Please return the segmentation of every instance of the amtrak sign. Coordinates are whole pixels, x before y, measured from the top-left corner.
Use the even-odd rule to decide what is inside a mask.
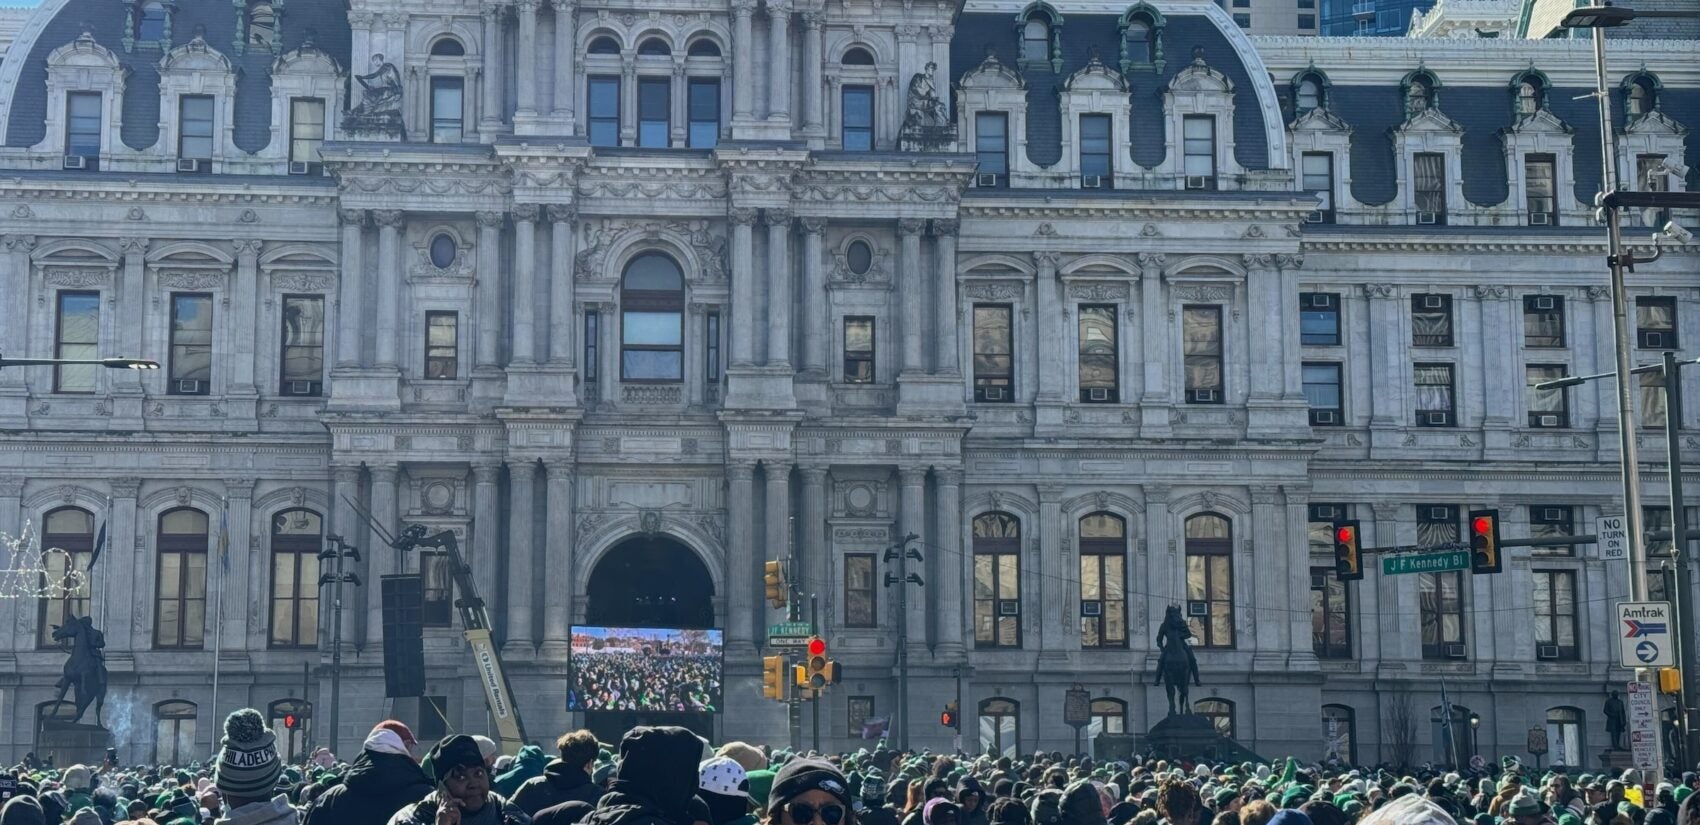
[[[1617,605],[1616,631],[1620,646],[1620,665],[1627,668],[1662,668],[1675,666],[1675,655],[1670,604],[1666,602],[1622,602]]]

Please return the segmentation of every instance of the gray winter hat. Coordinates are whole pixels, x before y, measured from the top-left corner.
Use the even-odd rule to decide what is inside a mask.
[[[224,796],[248,799],[271,799],[283,766],[274,744],[275,739],[258,710],[243,708],[232,713],[225,719],[222,745],[215,773],[215,785]]]

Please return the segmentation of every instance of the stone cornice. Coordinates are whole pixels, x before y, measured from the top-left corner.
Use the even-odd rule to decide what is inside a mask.
[[[1018,198],[1003,199],[975,198],[963,201],[959,208],[962,218],[987,218],[1060,219],[1099,218],[1169,220],[1239,220],[1272,221],[1287,225],[1284,233],[1289,237],[1301,237],[1298,225],[1303,216],[1313,209],[1313,202],[1288,193],[1259,193],[1261,198],[1244,202],[1224,203],[1201,200],[1143,198],[1133,195],[1125,199],[1071,198],[1063,191],[1046,199]]]
[[[189,186],[152,181],[123,183],[115,180],[63,181],[33,181],[22,178],[0,178],[0,212],[12,213],[4,201],[15,200],[37,205],[51,201],[106,202],[121,204],[191,204],[199,206],[224,204],[239,205],[303,205],[333,207],[337,201],[337,193],[327,187],[293,187],[286,185],[247,186],[231,183],[220,184],[215,176],[197,185]]]
[[[1541,238],[1537,232],[1526,236],[1469,236],[1425,235],[1414,233],[1384,236],[1351,235],[1347,236],[1304,236],[1299,243],[1306,252],[1426,252],[1449,253],[1472,252],[1510,254],[1572,255],[1593,256],[1601,254],[1606,246],[1604,237],[1585,237]],[[1668,252],[1687,251],[1681,247],[1666,246]]]

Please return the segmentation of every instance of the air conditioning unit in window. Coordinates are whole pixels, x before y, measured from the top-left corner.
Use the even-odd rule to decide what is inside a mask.
[[[1464,644],[1458,643],[1444,645],[1444,654],[1446,658],[1457,659],[1462,659],[1466,657],[1466,649]]]
[[[1095,402],[1106,402],[1110,400],[1110,397],[1108,388],[1097,387],[1088,389],[1088,400]]]
[[[1451,412],[1439,411],[1441,412],[1426,412],[1422,414],[1422,423],[1426,426],[1446,426],[1451,424]]]
[[[1417,224],[1422,225],[1433,225],[1437,223],[1437,213],[1433,212],[1418,211],[1417,216]]]
[[[1210,188],[1211,177],[1203,175],[1190,175],[1185,177],[1185,188],[1191,190],[1202,190]]]
[[[1311,423],[1314,425],[1335,425],[1339,423],[1339,417],[1337,412],[1333,410],[1311,410]]]
[[[1102,603],[1094,601],[1081,602],[1081,615],[1084,617],[1097,617],[1102,615]]]
[[[198,380],[178,380],[174,382],[175,386],[175,392],[178,394],[201,394],[203,383]]]
[[[1544,521],[1550,523],[1563,521],[1567,519],[1567,513],[1561,508],[1548,507],[1542,509],[1542,517]]]
[[[1555,415],[1538,415],[1537,426],[1543,428],[1554,428],[1559,426],[1559,416]]]
[[[1326,293],[1313,293],[1310,299],[1311,307],[1319,309],[1325,308],[1329,308],[1333,306],[1333,295]]]
[[[994,173],[978,173],[975,179],[975,186],[983,188],[998,186],[998,175]]]
[[[288,174],[293,175],[305,175],[309,174],[310,166],[309,162],[297,162],[291,161],[288,166]]]
[[[1549,225],[1551,222],[1551,217],[1549,213],[1541,212],[1530,213],[1530,225]]]
[[[1018,600],[999,600],[997,603],[998,616],[1016,616],[1020,615],[1020,604]]]
[[[1556,302],[1553,296],[1537,296],[1532,300],[1533,308],[1537,310],[1552,310],[1556,309]]]
[[[1323,211],[1319,210],[1314,210],[1306,214],[1304,221],[1306,223],[1314,223],[1319,224],[1325,222],[1325,215]]]
[[[1313,573],[1311,576],[1311,589],[1315,590],[1324,589],[1327,585],[1327,576],[1324,574]]]
[[[1445,305],[1444,297],[1440,295],[1423,295],[1422,305],[1424,309],[1443,309]]]
[[[1085,189],[1094,189],[1103,188],[1103,176],[1099,175],[1083,175],[1081,179],[1081,187]]]
[[[1537,659],[1559,659],[1559,649],[1557,645],[1537,645]]]
[[[1441,506],[1428,508],[1427,519],[1431,521],[1450,521],[1453,517],[1450,508]]]
[[[1006,399],[1006,389],[1002,387],[987,387],[982,390],[983,399],[987,401],[1002,401]]]
[[[1187,615],[1190,617],[1207,617],[1209,614],[1209,606],[1206,601],[1198,600],[1192,600],[1187,602]]]
[[[199,172],[208,161],[202,159],[186,158],[180,158],[177,162],[177,172]]]
[[[1220,401],[1220,391],[1213,389],[1196,389],[1190,391],[1188,395],[1190,402],[1197,403],[1214,403]]]
[[[62,168],[69,170],[82,170],[87,168],[87,157],[79,155],[68,155],[63,155],[62,162]]]
[[[1667,340],[1666,333],[1658,331],[1640,331],[1638,335],[1639,340],[1638,347],[1646,349],[1663,349],[1667,347]]]
[[[318,395],[320,391],[320,382],[306,381],[292,381],[287,383],[286,389],[288,395],[299,396],[311,396]]]

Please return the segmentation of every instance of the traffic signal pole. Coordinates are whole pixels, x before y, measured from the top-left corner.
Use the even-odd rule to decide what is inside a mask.
[[[812,748],[816,753],[820,752],[821,745],[820,732],[820,704],[823,691],[815,689],[810,697],[812,721]],[[810,625],[817,633],[821,632],[818,623],[818,597],[814,594],[810,594]]]
[[[1673,556],[1676,570],[1675,600],[1677,657],[1683,687],[1678,696],[1678,716],[1682,734],[1683,766],[1691,765],[1700,751],[1700,731],[1696,730],[1695,698],[1700,696],[1700,677],[1694,655],[1694,613],[1691,564],[1689,559],[1679,435],[1683,412],[1680,368],[1685,362],[1677,360],[1675,353],[1667,350],[1663,354],[1662,364],[1666,403],[1665,426]]]

